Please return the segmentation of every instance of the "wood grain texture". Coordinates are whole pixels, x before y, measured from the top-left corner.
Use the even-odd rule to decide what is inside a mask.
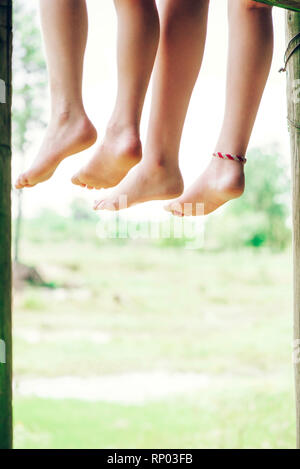
[[[269,4],[267,5],[277,6],[283,8],[290,9],[295,11],[300,12],[300,0],[254,0],[260,3]]]
[[[288,108],[288,116],[292,158],[292,179],[293,219],[293,239],[294,261],[294,329],[295,351],[300,350],[298,342],[300,338],[300,49],[298,48],[289,60],[287,68],[287,86]],[[300,354],[295,353],[295,374],[296,396],[297,428],[297,447],[300,448]],[[287,44],[296,34],[300,32],[300,13],[287,12],[286,18]]]
[[[12,285],[11,278],[11,64],[12,42],[12,0],[0,0],[0,79],[4,81],[6,90],[6,103],[0,103],[0,340],[5,343],[6,355],[6,363],[0,363],[0,449],[8,449],[12,447],[12,352],[11,325],[11,289]]]

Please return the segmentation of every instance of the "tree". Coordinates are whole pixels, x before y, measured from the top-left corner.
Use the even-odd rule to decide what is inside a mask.
[[[11,315],[11,290],[12,286],[11,275],[11,64],[12,42],[12,0],[0,0],[0,74],[2,92],[0,106],[0,279],[0,337],[1,345],[0,368],[0,449],[12,448],[12,362]]]
[[[13,80],[14,88],[13,111],[13,145],[15,153],[19,154],[20,166],[20,170],[24,170],[25,156],[30,147],[31,135],[34,130],[43,124],[41,117],[43,113],[43,105],[46,84],[45,75],[46,67],[41,48],[41,42],[40,33],[34,20],[35,13],[26,1],[14,0],[14,36],[13,43],[14,49],[13,62],[14,76]],[[19,250],[21,234],[23,199],[23,190],[17,192],[18,202],[17,218],[16,220],[14,236],[14,252],[15,262],[19,262]]]

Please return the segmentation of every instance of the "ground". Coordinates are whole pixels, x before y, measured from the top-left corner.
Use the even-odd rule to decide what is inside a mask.
[[[292,315],[291,252],[274,253],[261,249],[224,252],[197,252],[178,247],[163,247],[141,243],[58,241],[43,242],[26,241],[22,246],[23,261],[39,267],[44,277],[61,288],[48,289],[28,287],[15,295],[14,322],[15,346],[15,447],[22,448],[295,448],[295,427],[292,365],[291,361]]]

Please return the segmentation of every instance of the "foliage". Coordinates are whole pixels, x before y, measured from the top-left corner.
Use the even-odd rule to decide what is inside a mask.
[[[76,222],[85,221],[83,220],[90,221],[98,221],[98,216],[94,213],[96,212],[92,211],[90,206],[86,201],[85,199],[80,198],[76,198],[74,199],[73,199],[70,205],[71,218]]]
[[[13,45],[14,49],[13,60],[14,81],[13,82],[13,110],[12,114],[13,134],[13,149],[21,158],[21,162],[19,170],[21,173],[24,167],[26,153],[30,146],[31,139],[30,134],[43,124],[42,117],[44,95],[45,91],[45,72],[46,66],[41,51],[41,43],[40,34],[35,21],[35,11],[28,6],[29,2],[23,2],[20,0],[13,1],[14,9],[14,38]],[[19,251],[21,236],[22,218],[23,200],[22,195],[23,191],[18,191],[17,210],[17,219],[14,234],[14,258],[17,263],[19,260]]]
[[[45,73],[46,67],[41,48],[41,40],[40,33],[35,20],[36,17],[35,12],[29,2],[25,2],[20,0],[14,0],[14,40],[13,45],[14,49],[13,60],[14,79],[13,86],[14,90],[13,109],[13,143],[15,150],[23,156],[29,145],[30,141],[30,132],[42,125],[43,103],[45,97],[46,75]]]

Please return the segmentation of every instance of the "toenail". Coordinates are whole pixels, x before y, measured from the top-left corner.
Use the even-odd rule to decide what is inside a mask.
[[[174,216],[181,217],[183,217],[183,213],[175,210],[172,212]]]

